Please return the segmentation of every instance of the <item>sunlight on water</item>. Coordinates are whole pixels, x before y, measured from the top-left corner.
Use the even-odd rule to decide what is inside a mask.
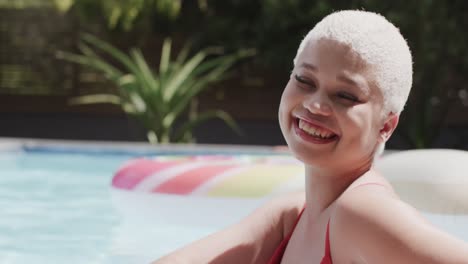
[[[112,206],[109,193],[112,175],[122,163],[132,157],[124,155],[92,155],[42,152],[34,153],[19,152],[0,152],[0,208],[2,208],[0,220],[0,263],[145,263],[195,238],[208,234],[212,230],[204,230],[182,227],[161,226],[157,227],[149,225],[145,227],[124,223]]]

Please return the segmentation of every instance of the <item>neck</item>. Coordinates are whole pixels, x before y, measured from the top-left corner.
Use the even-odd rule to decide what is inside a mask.
[[[367,163],[364,165],[351,170],[341,171],[336,169],[334,170],[317,168],[307,165],[305,169],[306,176],[305,183],[306,201],[308,214],[311,219],[315,219],[322,215],[323,213],[354,181],[368,171],[371,167],[371,163]]]

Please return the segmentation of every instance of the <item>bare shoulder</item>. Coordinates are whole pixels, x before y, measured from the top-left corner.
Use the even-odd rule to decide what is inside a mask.
[[[296,192],[287,194],[273,199],[269,202],[262,208],[258,209],[270,214],[269,219],[275,221],[274,225],[280,228],[280,233],[283,237],[290,233],[293,228],[300,213],[305,205],[305,195],[303,191],[299,191],[301,192]]]
[[[283,239],[294,227],[297,218],[304,206],[305,202],[305,195],[303,191],[289,193],[273,198],[257,209],[250,215],[237,224],[230,228],[231,232],[237,235],[241,235],[238,240],[248,238],[248,240],[243,242],[244,245],[251,245],[251,251],[256,253],[253,254],[252,263],[266,263],[273,254],[277,246]],[[244,261],[243,263],[248,263]]]
[[[335,262],[378,263],[468,263],[468,245],[464,242],[457,239],[435,228],[415,209],[401,200],[384,181],[380,185],[364,181],[350,188],[337,200],[332,214],[330,228],[330,238],[333,258]]]
[[[200,240],[186,246],[153,263],[176,263],[180,264],[191,263],[266,263],[273,253],[276,247],[284,237],[284,233],[293,226],[294,222],[304,205],[304,192],[297,192],[273,198],[257,209],[247,217],[235,224]]]
[[[402,202],[394,190],[390,183],[379,174],[374,172],[370,172],[358,179],[350,185],[336,201],[334,213],[337,218],[336,220],[340,220],[342,216],[350,217],[350,216],[367,218],[380,217],[387,220],[390,217],[388,209],[398,209],[397,212],[391,212],[394,213],[409,213],[417,215],[419,214],[417,211],[408,205]]]

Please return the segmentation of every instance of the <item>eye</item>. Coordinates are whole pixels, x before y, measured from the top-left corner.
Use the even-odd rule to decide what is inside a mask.
[[[314,82],[308,79],[303,77],[296,74],[294,76],[295,80],[301,84],[305,85],[311,88],[315,88],[316,86]]]
[[[350,101],[350,102],[359,103],[360,101],[357,97],[349,93],[345,92],[339,92],[338,95],[339,98]]]

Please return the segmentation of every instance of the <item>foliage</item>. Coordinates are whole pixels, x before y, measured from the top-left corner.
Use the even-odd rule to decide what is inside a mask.
[[[208,0],[188,1],[170,0],[37,0],[0,0],[0,7],[25,4],[34,5],[54,1],[61,10],[77,14],[81,17],[84,24],[104,16],[110,29],[135,30],[144,34],[136,34],[140,38],[148,38],[158,34],[184,36],[194,40],[194,47],[198,48],[214,45],[221,45],[229,51],[250,48],[257,50],[257,54],[250,68],[269,75],[257,76],[270,79],[273,71],[276,76],[288,76],[298,44],[311,27],[324,16],[336,10],[347,9],[363,9],[380,13],[396,24],[407,39],[414,56],[414,82],[408,105],[400,121],[400,125],[396,132],[397,136],[406,139],[407,147],[432,147],[453,110],[468,106],[468,93],[466,73],[468,69],[468,38],[466,32],[468,21],[465,14],[468,9],[468,2],[463,0],[443,1],[423,0],[419,1],[335,0],[318,0],[314,1],[300,0],[260,0],[256,1],[226,0],[222,1]],[[283,84],[267,88],[270,90],[283,90]],[[145,43],[143,39],[138,43]]]
[[[402,116],[400,134],[406,137],[407,141],[417,148],[431,147],[434,143],[445,125],[447,117],[457,107],[468,106],[468,100],[462,96],[468,92],[466,72],[468,71],[468,52],[466,48],[468,44],[468,39],[465,32],[468,25],[468,21],[463,15],[468,7],[468,1],[453,1],[449,3],[442,1],[421,1],[420,3],[412,2],[405,2],[405,13],[389,10],[388,15],[400,26],[403,33],[408,39],[414,58],[414,78],[412,92],[405,112]]]
[[[194,98],[212,84],[225,78],[229,68],[240,59],[252,55],[251,51],[243,50],[231,55],[213,56],[220,52],[216,49],[204,49],[188,59],[189,51],[188,45],[182,49],[175,60],[171,60],[171,39],[164,40],[158,72],[151,69],[139,49],[132,48],[129,56],[110,44],[100,40],[90,34],[84,34],[79,47],[82,54],[76,54],[65,52],[57,53],[60,58],[92,68],[100,72],[118,87],[119,95],[109,94],[98,94],[83,96],[73,99],[73,103],[85,104],[108,103],[119,105],[128,114],[135,117],[143,123],[148,131],[148,140],[153,143],[182,142],[191,141],[193,137],[192,132],[194,127],[208,119],[217,117],[223,120],[233,129],[238,131],[237,126],[232,118],[224,111],[216,110],[190,114],[189,119],[174,131],[175,125]],[[124,70],[118,69],[98,54],[96,50],[109,55],[123,66]]]
[[[112,30],[121,29],[125,31],[132,30],[139,22],[144,21],[142,24],[146,26],[148,20],[152,20],[157,19],[158,22],[170,23],[174,21],[180,16],[182,0],[102,0],[98,1],[90,0],[48,0],[54,2],[55,6],[60,12],[64,13],[72,11],[80,17],[82,21],[98,21],[103,14],[107,23],[107,27]],[[198,3],[201,9],[206,4],[204,0],[199,0]]]
[[[466,72],[468,71],[468,39],[466,32],[468,21],[465,15],[468,8],[468,2],[461,0],[449,1],[393,1],[359,0],[348,1],[340,0],[328,1],[280,0],[244,1],[229,0],[221,1],[208,1],[208,11],[193,19],[198,21],[196,28],[205,28],[197,33],[201,45],[206,45],[223,43],[227,48],[238,49],[244,47],[255,48],[258,52],[256,59],[257,66],[280,70],[286,77],[292,66],[292,59],[295,55],[299,43],[303,36],[324,16],[336,10],[347,9],[362,9],[380,13],[397,25],[407,39],[413,54],[414,64],[414,79],[412,91],[405,111],[402,115],[396,134],[405,140],[408,147],[420,148],[433,146],[441,131],[446,124],[447,118],[454,109],[468,106],[468,92]],[[185,22],[182,29],[188,32],[194,31],[193,23]],[[275,88],[282,89],[282,85]]]
[[[96,20],[104,16],[108,28],[113,29],[119,28],[126,31],[131,30],[138,19],[156,15],[160,18],[170,21],[174,21],[180,14],[181,0],[91,0],[0,0],[0,8],[13,8],[17,9],[32,8],[56,8],[59,12],[64,13],[68,12],[72,10],[84,21],[91,21]],[[201,5],[204,1],[200,1]]]
[[[0,8],[11,8],[15,9],[32,8],[39,8],[49,7],[53,6],[51,0],[0,0]]]
[[[140,18],[151,15],[154,13],[159,16],[162,16],[171,21],[179,16],[181,4],[181,0],[102,0],[98,1],[92,0],[53,0],[54,3],[58,10],[64,13],[72,9],[84,20],[92,20],[104,15],[107,22],[107,26],[111,29],[120,28],[126,31],[130,30],[134,25],[137,19]]]

